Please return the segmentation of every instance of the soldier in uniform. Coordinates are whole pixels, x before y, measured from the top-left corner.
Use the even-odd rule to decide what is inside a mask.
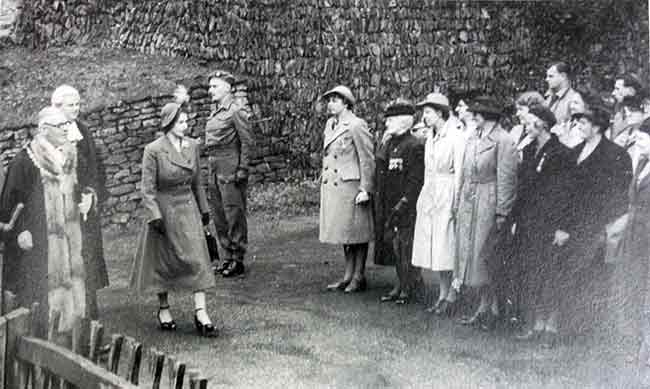
[[[215,272],[225,277],[234,277],[244,273],[244,256],[247,244],[246,193],[250,153],[253,143],[249,114],[245,107],[233,100],[232,85],[235,80],[234,76],[224,71],[218,71],[209,76],[209,93],[216,104],[216,109],[207,120],[205,133],[206,151],[209,157],[210,191],[215,215],[214,219],[217,236],[224,253],[224,261],[215,268]]]
[[[403,304],[413,297],[413,293],[422,280],[419,269],[411,265],[411,257],[417,198],[422,187],[424,172],[424,144],[411,131],[414,121],[415,107],[409,101],[398,99],[388,105],[385,112],[386,130],[376,153],[377,179],[377,192],[375,204],[376,230],[375,263],[382,265],[395,265],[398,280],[393,289],[381,297],[381,302],[394,301],[398,304]]]

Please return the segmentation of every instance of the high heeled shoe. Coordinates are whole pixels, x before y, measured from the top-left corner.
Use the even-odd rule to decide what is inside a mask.
[[[205,308],[199,308],[195,310],[194,321],[196,329],[199,335],[203,337],[214,337],[218,336],[217,328],[211,323],[203,324],[198,318],[197,312]]]
[[[434,312],[436,315],[441,316],[451,317],[455,316],[458,307],[458,303],[455,301],[444,300],[438,307]]]
[[[173,331],[177,328],[176,324],[174,320],[172,320],[168,322],[163,322],[160,317],[161,311],[165,309],[170,309],[169,305],[165,306],[160,306],[157,314],[157,318],[159,323],[160,330],[165,331]]]
[[[487,316],[489,312],[476,312],[474,315],[461,317],[458,321],[459,324],[469,326],[480,326],[483,321],[485,320],[485,316]]]
[[[386,294],[381,296],[380,301],[383,302],[388,302],[396,300],[399,296],[400,294],[400,290],[398,289],[394,289],[392,290]]]
[[[367,283],[365,277],[363,278],[353,278],[343,292],[348,293],[353,293],[358,292],[365,291],[367,287]]]

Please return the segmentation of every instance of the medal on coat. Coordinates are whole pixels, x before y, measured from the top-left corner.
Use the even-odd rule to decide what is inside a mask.
[[[542,169],[544,163],[547,156],[547,153],[543,153],[543,154],[537,166],[536,171],[538,173],[540,173]]]
[[[401,158],[391,158],[389,161],[389,165],[388,170],[397,170],[401,171],[403,168],[403,159]]]

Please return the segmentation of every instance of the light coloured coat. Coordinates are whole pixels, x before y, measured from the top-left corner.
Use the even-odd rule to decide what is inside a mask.
[[[334,118],[330,118],[326,123],[324,138],[323,164],[321,178],[321,191],[320,224],[319,238],[321,242],[336,244],[347,244],[366,243],[374,239],[372,204],[368,202],[360,204],[355,204],[355,199],[358,193],[362,191],[372,194],[374,190],[375,162],[373,152],[373,136],[368,130],[367,123],[347,110],[342,114],[337,123]]]
[[[517,185],[517,157],[516,146],[511,136],[500,125],[495,125],[490,131],[479,138],[477,132],[472,133],[466,144],[463,162],[462,184],[459,193],[457,219],[457,253],[454,270],[454,278],[472,287],[480,287],[489,283],[488,260],[486,253],[491,252],[486,245],[495,243],[487,240],[489,236],[495,236],[497,214],[504,217],[509,215],[515,201]]]

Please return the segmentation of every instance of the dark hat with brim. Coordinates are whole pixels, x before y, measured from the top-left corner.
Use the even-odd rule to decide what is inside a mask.
[[[500,116],[503,114],[502,110],[498,103],[494,98],[487,96],[479,96],[472,101],[468,107],[468,111],[475,113],[485,113],[493,115]]]
[[[547,107],[543,105],[539,104],[533,104],[529,109],[529,113],[535,116],[546,123],[550,129],[552,127],[558,122],[553,112]]]
[[[165,128],[172,124],[179,113],[181,106],[177,103],[172,102],[166,104],[162,109],[160,114],[161,120],[161,128]]]
[[[337,95],[341,97],[349,103],[350,105],[354,105],[356,102],[356,100],[350,89],[347,86],[339,85],[327,91],[322,95],[322,99],[325,99],[332,95]]]
[[[235,83],[236,79],[234,75],[229,72],[222,70],[217,70],[210,74],[209,79],[216,78],[217,78],[226,82],[231,85]]]
[[[599,105],[593,105],[588,107],[585,111],[572,114],[572,120],[578,120],[582,118],[586,118],[594,124],[599,126],[604,130],[609,126],[611,113],[609,109],[603,105],[597,104]]]
[[[386,108],[384,112],[384,117],[398,116],[407,115],[411,116],[415,114],[415,108],[413,104],[409,101],[405,99],[397,99],[389,103]]]

